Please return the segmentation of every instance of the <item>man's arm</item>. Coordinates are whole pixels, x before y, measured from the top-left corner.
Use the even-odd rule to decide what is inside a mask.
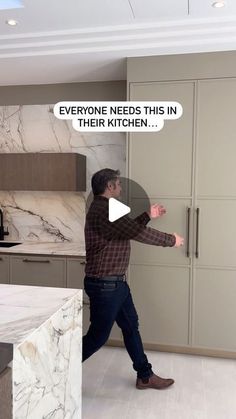
[[[110,222],[107,217],[103,215],[100,219],[101,225],[101,233],[109,240],[130,240],[132,239],[144,243],[159,246],[167,247],[167,246],[171,247],[175,245],[176,240],[175,235],[165,233],[138,223],[136,220],[134,220],[127,216],[122,217],[114,222]]]
[[[129,240],[133,239],[144,243],[158,246],[169,247],[175,246],[177,247],[183,244],[183,238],[174,233],[175,234],[170,234],[163,232],[157,230],[146,226],[141,224],[127,216],[122,217],[114,222],[110,222],[108,218],[108,207],[96,208],[95,213],[91,213],[87,215],[89,221],[92,229],[98,234],[104,237],[107,241],[114,240]]]
[[[135,221],[140,224],[145,226],[150,220],[151,219],[148,213],[146,212],[144,212],[138,216],[135,219],[134,217],[134,221]]]
[[[138,241],[142,243],[159,246],[168,247],[173,247],[176,243],[176,238],[174,234],[170,234],[148,227],[146,227],[146,228],[133,238],[133,240]]]

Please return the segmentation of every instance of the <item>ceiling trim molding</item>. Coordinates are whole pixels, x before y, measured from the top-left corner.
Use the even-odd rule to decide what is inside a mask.
[[[166,53],[180,46],[188,48],[191,46],[195,47],[195,51],[199,46],[199,51],[204,51],[204,46],[212,46],[214,50],[218,50],[218,45],[229,44],[229,48],[234,49],[236,46],[236,17],[229,19],[218,19],[216,24],[216,19],[188,20],[176,21],[163,25],[154,23],[136,25],[122,26],[122,31],[120,26],[97,28],[83,30],[67,31],[60,31],[49,33],[27,34],[4,38],[5,42],[0,43],[0,59],[20,57],[57,55],[60,54],[79,54],[124,51],[136,51],[142,49],[155,50],[154,53],[158,54],[159,50],[166,49]]]
[[[200,25],[198,26],[201,28],[205,26],[220,24],[225,25],[231,23],[236,25],[236,16],[226,16],[219,18],[220,17],[198,18],[192,18],[169,20],[155,22],[135,23],[123,25],[101,26],[92,27],[88,28],[89,27],[78,29],[76,28],[68,30],[49,31],[37,32],[32,32],[16,34],[0,35],[0,40],[6,40],[30,38],[41,38],[50,37],[48,38],[56,37],[71,36],[93,34],[99,34],[103,33],[108,35],[110,33],[128,32],[134,33],[142,31],[153,30],[157,30],[163,28],[180,28],[178,27],[186,28]]]

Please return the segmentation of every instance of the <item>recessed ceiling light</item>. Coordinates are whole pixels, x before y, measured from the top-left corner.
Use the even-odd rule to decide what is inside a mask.
[[[6,25],[7,24],[11,26],[15,26],[19,23],[17,21],[13,19],[10,19],[6,21]]]
[[[213,3],[212,2],[212,7],[217,8],[221,8],[225,6],[225,2],[223,1],[217,1]]]

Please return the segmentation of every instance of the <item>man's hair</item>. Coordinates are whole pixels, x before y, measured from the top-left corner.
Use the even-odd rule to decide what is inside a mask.
[[[120,175],[120,171],[107,168],[105,168],[95,173],[92,177],[91,182],[92,190],[94,195],[99,195],[104,193],[107,186],[110,181],[115,185],[115,182]]]

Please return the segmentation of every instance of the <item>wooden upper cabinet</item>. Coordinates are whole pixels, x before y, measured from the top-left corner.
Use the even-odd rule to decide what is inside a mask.
[[[57,191],[86,191],[86,156],[76,153],[2,153],[0,156],[0,190]]]

